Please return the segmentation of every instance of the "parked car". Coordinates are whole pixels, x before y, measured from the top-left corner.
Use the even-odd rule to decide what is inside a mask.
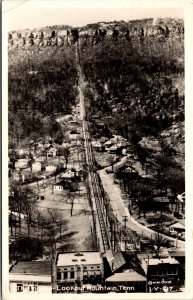
[[[107,170],[106,168],[106,173],[113,173],[113,172],[112,168],[108,168]]]
[[[170,235],[176,237],[178,234],[178,232],[174,230],[170,230]]]

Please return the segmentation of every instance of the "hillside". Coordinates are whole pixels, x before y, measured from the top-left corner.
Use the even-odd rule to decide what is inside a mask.
[[[62,134],[55,124],[55,114],[66,114],[71,112],[71,108],[76,101],[77,89],[77,75],[75,61],[75,45],[78,40],[81,62],[87,84],[85,91],[85,99],[87,107],[87,117],[90,122],[90,128],[93,137],[114,134],[121,134],[133,144],[137,152],[145,150],[145,157],[155,160],[159,165],[159,153],[163,154],[173,165],[177,169],[184,169],[184,30],[183,21],[179,19],[145,19],[126,22],[102,22],[88,25],[81,28],[71,28],[67,26],[54,26],[16,32],[10,32],[8,37],[9,45],[9,128],[10,144],[17,145],[21,140],[47,134]],[[160,150],[155,156],[153,149],[148,149],[147,140],[156,139],[159,144]],[[176,130],[178,130],[178,139],[176,140]]]

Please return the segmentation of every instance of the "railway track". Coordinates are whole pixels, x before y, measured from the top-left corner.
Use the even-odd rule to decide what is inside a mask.
[[[100,240],[100,251],[103,252],[111,248],[110,237],[107,227],[106,220],[104,212],[104,208],[102,194],[99,185],[98,175],[95,170],[94,159],[92,150],[92,146],[90,142],[90,137],[88,123],[86,116],[85,106],[83,92],[83,85],[84,83],[80,63],[80,59],[78,55],[78,48],[77,51],[77,67],[79,79],[79,85],[80,107],[81,111],[80,114],[82,120],[82,124],[84,141],[85,150],[86,162],[88,169],[89,185],[91,200],[95,209],[97,222],[97,226],[96,231],[100,230],[100,234],[98,231],[98,236]],[[95,216],[93,216],[93,220],[95,223]]]

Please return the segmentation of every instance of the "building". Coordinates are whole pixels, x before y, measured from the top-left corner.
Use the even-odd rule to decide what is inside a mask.
[[[17,159],[19,160],[15,161],[15,168],[22,169],[26,168],[30,165],[29,164],[30,159]]]
[[[28,262],[18,262],[13,266],[11,267],[9,277],[9,288],[10,292],[15,293],[51,293],[51,261],[32,261]]]
[[[120,273],[116,273],[113,275],[107,278],[105,281],[107,288],[109,288],[109,287],[113,290],[124,293],[133,292],[131,293],[138,292],[145,292],[146,290],[146,277],[142,275],[131,269],[127,270],[124,270],[126,271]]]
[[[54,173],[56,171],[57,167],[54,165],[47,165],[46,167],[45,165],[45,169],[47,172]]]
[[[116,153],[118,148],[117,147],[116,145],[112,145],[112,146],[108,148],[108,152],[111,153]]]
[[[147,254],[145,257],[143,256],[139,258],[141,266],[144,272],[147,277],[147,290],[148,292],[159,291],[163,291],[163,287],[168,289],[172,287],[179,287],[180,277],[180,264],[173,256],[173,258],[169,256],[168,257],[156,258],[153,257],[149,258]]]
[[[65,173],[64,173],[60,176],[61,180],[67,182],[71,182],[75,180],[76,178],[76,173],[74,171],[70,170],[66,170]]]
[[[94,150],[98,151],[102,151],[106,148],[98,141],[94,141],[93,143],[92,141],[92,145],[94,149]]]
[[[92,285],[101,284],[104,278],[103,261],[101,257],[99,252],[81,252],[75,253],[58,253],[55,260],[54,271],[54,284],[56,293],[60,293],[65,292],[71,290],[73,293],[73,288],[76,287],[85,288],[86,285]]]
[[[32,173],[30,168],[25,169],[21,170],[21,178],[22,182],[31,181],[34,177],[33,173]]]
[[[58,182],[59,183],[55,183],[53,186],[54,193],[55,192],[60,193],[64,191],[64,187],[63,184]]]
[[[179,221],[181,222],[176,222],[173,224],[169,226],[169,232],[171,235],[180,237],[180,236],[184,238],[185,240],[185,226],[183,220]]]
[[[110,268],[110,272],[109,275],[115,274],[113,273],[119,271],[126,265],[126,260],[125,260],[121,251],[107,250],[105,256],[106,259]]]
[[[182,285],[182,287],[185,283],[185,249],[180,248],[176,249],[172,248],[168,250],[168,252],[171,257],[176,259],[180,264],[179,274],[180,276],[180,282]]]
[[[146,288],[146,278],[143,271],[142,274],[139,274],[136,269],[135,272],[133,268],[134,266],[131,262],[131,255],[129,254],[124,254],[120,251],[108,250],[105,255],[104,263],[105,267],[105,284],[108,290],[109,288],[113,291],[120,292],[145,292]],[[105,259],[107,263],[108,261],[108,265],[109,266],[105,265]]]
[[[113,144],[109,139],[108,142],[107,140],[104,144],[105,146],[105,150],[108,151],[109,149]]]
[[[41,171],[42,167],[42,164],[39,162],[37,161],[33,163],[32,166],[32,172],[36,172]]]
[[[50,157],[56,157],[57,153],[57,149],[54,147],[49,147],[51,148],[47,149],[47,156]]]
[[[30,168],[25,168],[27,169],[22,169],[20,170],[18,169],[13,172],[12,177],[13,175],[13,180],[20,182],[22,182],[31,181],[34,177],[34,175],[32,173]]]
[[[145,199],[138,201],[138,204],[141,210],[146,211],[169,211],[169,206],[170,202],[168,198],[166,197],[157,196],[153,197],[148,197]]]
[[[116,177],[116,178],[121,179],[134,179],[138,177],[138,172],[133,167],[126,163],[126,164],[117,169],[115,173]]]

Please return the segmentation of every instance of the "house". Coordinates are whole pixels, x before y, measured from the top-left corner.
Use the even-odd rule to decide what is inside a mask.
[[[19,159],[16,161],[15,162],[15,168],[22,169],[24,169],[28,167],[29,165],[30,159],[25,159],[27,158],[23,159]]]
[[[60,176],[61,180],[68,181],[66,182],[70,182],[74,181],[76,175],[74,171],[68,170]]]
[[[115,174],[116,178],[121,179],[134,179],[138,177],[138,172],[133,167],[126,163],[127,164],[125,164],[116,170]]]
[[[126,148],[127,146],[127,142],[123,141],[119,141],[117,144],[117,147],[120,148]]]
[[[50,145],[49,149],[46,150],[47,157],[56,157],[57,153],[57,149],[55,147],[51,146]]]
[[[104,144],[105,146],[105,150],[108,151],[109,149],[113,144],[109,139],[108,142],[107,140]]]
[[[185,233],[185,225],[183,221],[179,222],[176,222],[173,224],[169,226],[169,229],[170,233],[175,232],[178,234]]]
[[[147,277],[147,288],[148,292],[165,291],[163,290],[166,286],[168,289],[172,287],[179,287],[180,275],[180,264],[173,256],[173,258],[169,256],[167,257],[154,258],[154,257],[149,258],[147,254],[146,257],[143,256],[139,258],[141,266],[144,272]]]
[[[36,172],[41,171],[42,167],[42,164],[40,162],[36,161],[37,162],[32,163],[32,172]]]
[[[116,153],[118,148],[117,147],[116,145],[112,145],[112,146],[108,148],[108,152],[111,153]]]
[[[47,172],[54,173],[56,171],[57,167],[58,166],[52,165],[46,165],[45,168]]]
[[[102,151],[106,148],[98,141],[94,141],[93,140],[92,145],[94,149],[94,150],[98,151]]]
[[[59,182],[57,184],[56,182],[53,186],[54,193],[55,192],[59,192],[59,193],[63,192],[64,188],[63,184]]]
[[[51,293],[51,261],[32,261],[28,262],[18,262],[14,265],[11,267],[9,277],[9,288],[10,292],[15,293]]]
[[[22,182],[25,182],[30,181],[34,178],[34,174],[32,173],[30,168],[25,168],[27,169],[22,169],[21,172],[21,176]]]
[[[86,285],[99,284],[102,282],[104,275],[103,265],[103,261],[101,257],[100,252],[93,252],[95,251],[89,252],[80,252],[58,253],[55,259],[54,268],[54,275],[53,273],[55,290],[57,293],[61,293],[67,291],[72,287],[76,287],[85,288]]]
[[[27,169],[17,169],[12,173],[13,179],[14,180],[20,182],[24,182],[31,181],[34,177],[34,173],[33,175],[30,168],[25,168]]]
[[[157,196],[153,197],[150,196],[145,199],[138,201],[140,208],[141,209],[145,211],[168,211],[169,209],[169,205],[170,203],[168,197]]]
[[[126,271],[120,273],[116,273],[106,279],[105,281],[107,288],[111,288],[114,291],[125,293],[132,292],[132,293],[139,292],[145,292],[146,290],[146,277],[138,273],[132,269],[128,269],[130,270],[124,270]]]

